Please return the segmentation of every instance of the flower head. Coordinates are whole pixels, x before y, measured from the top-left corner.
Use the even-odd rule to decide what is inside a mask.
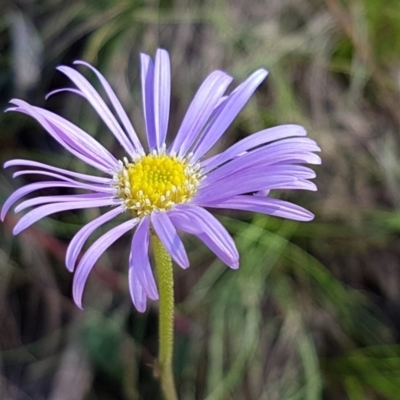
[[[100,172],[100,176],[79,173],[29,160],[17,159],[6,162],[5,168],[13,166],[23,167],[14,177],[26,174],[45,175],[49,180],[29,184],[18,189],[4,203],[1,213],[2,220],[11,207],[24,196],[38,190],[53,187],[83,189],[85,194],[39,196],[24,201],[15,208],[16,212],[32,207],[19,221],[12,232],[17,234],[46,216],[60,211],[98,207],[108,207],[108,211],[82,227],[71,240],[66,255],[66,266],[71,271],[76,270],[73,285],[73,296],[77,306],[82,307],[83,290],[89,273],[103,252],[125,233],[134,229],[129,262],[129,287],[133,302],[139,311],[145,311],[147,299],[158,300],[158,293],[148,257],[150,235],[153,231],[178,265],[186,269],[189,265],[188,257],[177,230],[195,235],[209,247],[222,261],[232,268],[239,268],[239,256],[234,241],[218,220],[204,208],[222,208],[252,211],[302,221],[312,220],[313,215],[299,206],[268,196],[269,191],[275,189],[293,189],[316,190],[316,186],[308,180],[316,176],[312,170],[299,164],[320,164],[320,158],[313,153],[320,150],[314,141],[306,137],[306,131],[299,125],[285,125],[263,130],[248,136],[221,153],[209,158],[204,157],[226,130],[268,73],[263,69],[259,69],[227,96],[225,93],[233,78],[221,71],[215,71],[208,76],[198,90],[174,139],[168,145],[166,140],[170,105],[170,90],[171,82],[169,54],[164,50],[157,50],[154,63],[148,55],[141,54],[141,76],[144,114],[148,144],[143,147],[122,106],[105,78],[89,64],[79,61],[74,64],[85,65],[95,73],[113,107],[113,113],[86,78],[74,69],[66,66],[58,67],[76,86],[56,91],[69,91],[84,97],[92,106],[124,149],[126,156],[119,161],[104,147],[85,131],[58,115],[20,100],[11,100],[13,106],[8,110],[24,113],[36,119],[50,135],[74,155]],[[93,243],[78,262],[78,258],[89,236],[97,229],[122,213],[126,214],[127,220],[110,229]]]

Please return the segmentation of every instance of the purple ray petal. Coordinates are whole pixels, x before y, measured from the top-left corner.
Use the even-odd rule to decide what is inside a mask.
[[[18,234],[39,220],[49,215],[57,212],[76,209],[93,208],[97,207],[119,205],[119,201],[107,199],[98,199],[100,200],[80,201],[69,203],[58,203],[49,205],[45,205],[37,208],[29,212],[22,217],[15,226],[13,232],[14,236]]]
[[[221,98],[223,94],[231,82],[233,78],[221,71],[217,70],[210,74],[199,88],[193,100],[190,105],[175,139],[169,151],[176,153],[180,156],[185,156],[208,120]]]
[[[106,250],[118,239],[125,233],[135,227],[138,223],[138,219],[133,219],[123,223],[112,229],[103,235],[93,243],[83,256],[77,268],[73,282],[73,297],[76,304],[79,308],[82,308],[82,296],[85,284],[86,284],[87,278],[95,263]]]
[[[66,254],[66,266],[68,270],[72,272],[75,267],[76,261],[85,243],[89,237],[94,231],[107,222],[111,220],[120,214],[125,211],[124,207],[118,207],[111,210],[90,222],[82,227],[74,236],[69,244]]]
[[[5,163],[3,167],[7,168],[15,166],[21,166],[38,167],[57,172],[80,179],[93,182],[109,185],[112,181],[112,179],[108,178],[94,176],[75,172],[60,168],[56,167],[46,164],[34,161],[22,159],[13,159],[15,160],[10,160]]]
[[[205,173],[216,168],[217,167],[247,151],[262,145],[293,136],[306,136],[306,131],[302,126],[296,125],[283,125],[260,131],[249,136],[232,145],[225,151],[217,155],[202,162],[201,164]]]
[[[232,256],[229,254],[227,254],[220,244],[208,235],[204,233],[205,234],[200,234],[198,235],[199,239],[203,241],[206,246],[215,254],[227,265],[231,268],[234,269],[238,269],[239,267],[239,256],[237,256],[237,259],[232,259]]]
[[[39,205],[51,203],[71,202],[82,201],[89,201],[103,199],[108,199],[113,200],[112,196],[106,194],[96,193],[92,193],[88,194],[81,194],[63,195],[45,196],[41,196],[26,200],[21,203],[16,207],[14,212],[17,213],[27,208]]]
[[[246,180],[240,179],[235,179],[235,177],[217,182],[217,184],[200,188],[197,195],[192,200],[192,204],[202,205],[223,200],[239,194],[254,192],[261,190],[286,188],[289,185],[297,181],[296,178],[286,175],[270,175],[264,174],[254,177],[250,174]]]
[[[249,211],[267,214],[279,217],[302,221],[310,221],[315,217],[312,213],[305,209],[289,202],[278,199],[258,196],[249,196],[244,195],[242,196],[236,196],[232,198],[210,206],[214,208],[232,209]]]
[[[239,265],[239,255],[233,239],[219,221],[207,211],[199,207],[190,205],[178,205],[175,209],[168,212],[170,218],[175,227],[189,233],[196,235],[225,263],[233,269],[237,269]]]
[[[307,164],[320,165],[322,160],[319,156],[313,153],[305,152],[298,152],[297,155],[294,151],[292,154],[281,154],[278,156],[274,157],[272,164],[276,165],[280,165],[287,164],[285,165],[294,164]]]
[[[165,142],[168,126],[170,107],[171,76],[171,71],[170,60],[168,52],[162,49],[158,49],[155,56],[154,79],[154,109],[155,123],[156,145],[158,150]]]
[[[114,167],[119,163],[110,152],[91,136],[81,129],[67,120],[49,111],[37,107],[33,108],[44,117],[52,125],[53,129],[59,129],[59,136],[64,138],[64,141],[85,155],[90,156],[96,161],[100,161],[101,160],[105,162],[110,169]]]
[[[49,92],[45,97],[46,101],[47,100],[52,96],[59,93],[67,92],[75,94],[83,98],[85,98],[84,94],[79,90],[74,88],[59,88],[61,89],[56,89],[52,91]]]
[[[75,61],[74,64],[84,65],[93,71],[99,79],[109,98],[118,116],[136,149],[139,153],[143,152],[143,148],[137,135],[127,115],[118,98],[108,82],[104,77],[99,71],[89,64],[83,61]]]
[[[62,175],[46,171],[36,170],[22,170],[14,173],[13,178],[19,177],[19,176],[32,174],[48,176],[57,178],[63,181],[69,182],[75,184],[76,188],[97,191],[95,192],[99,192],[111,194],[115,193],[115,189],[108,185],[108,186],[89,184],[77,181]]]
[[[145,119],[148,144],[150,150],[156,149],[157,145],[156,134],[155,122],[154,109],[154,66],[153,62],[149,56],[145,54],[141,54],[141,74],[142,92],[143,110]]]
[[[145,292],[143,288],[136,277],[132,268],[131,269],[130,267],[128,276],[129,284],[129,288],[132,301],[135,307],[138,311],[142,313],[146,311],[147,302],[147,298]]]
[[[249,178],[252,179],[258,176],[266,175],[270,176],[275,175],[286,175],[294,178],[311,179],[315,178],[315,172],[311,169],[305,166],[288,164],[279,163],[281,164],[264,165],[260,163],[256,164],[252,164],[241,163],[243,164],[240,169],[238,168],[232,171],[230,168],[223,168],[230,166],[229,163],[219,169],[215,170],[203,179],[200,186],[202,189],[211,186],[215,186],[215,184],[225,182],[229,183],[240,182]],[[221,173],[219,173],[221,169]]]
[[[290,183],[279,188],[282,189],[301,190],[317,191],[317,186],[312,182],[305,180],[301,179],[297,179],[297,180]]]
[[[261,196],[265,197],[269,196],[269,195],[271,191],[272,190],[261,190],[253,194],[255,196]]]
[[[89,157],[84,153],[78,151],[73,147],[69,143],[72,138],[67,138],[67,135],[63,134],[63,132],[58,129],[55,129],[53,124],[50,124],[46,118],[38,112],[36,108],[21,100],[12,100],[11,102],[19,106],[14,110],[26,114],[32,117],[37,120],[48,133],[59,143],[64,147],[71,153],[88,164],[104,172],[108,173],[110,170],[110,166],[107,165],[104,160],[100,159],[96,159],[96,161],[94,157]]]
[[[267,146],[238,157],[233,160],[210,172],[204,180],[208,185],[223,178],[225,179],[232,175],[238,176],[242,173],[249,170],[256,172],[257,168],[261,170],[264,168],[266,172],[273,172],[275,168],[281,169],[285,164],[285,159],[292,160],[294,159],[299,160],[303,159],[305,160],[318,161],[319,157],[307,151],[295,150],[283,144],[280,146],[274,146],[272,149]],[[288,168],[301,171],[296,168],[304,168],[306,167],[286,165]],[[308,179],[311,179],[311,175],[315,175],[314,171],[307,168],[307,172],[311,173]]]
[[[193,161],[197,161],[215,144],[247,102],[256,89],[268,74],[266,70],[260,69],[255,72],[244,82],[228,97],[226,101],[221,104],[222,110],[207,127],[198,143],[196,145],[194,151]]]
[[[59,66],[57,69],[64,74],[75,84],[95,110],[128,154],[132,156],[135,152],[135,148],[122,129],[102,98],[94,88],[83,75],[71,68],[66,66]]]
[[[162,243],[166,249],[170,254],[177,264],[183,268],[189,268],[189,262],[186,251],[180,238],[175,228],[171,222],[167,214],[162,212],[153,212],[151,215],[151,219],[152,225],[157,235]]]
[[[154,300],[158,300],[158,293],[156,285],[149,261],[148,248],[149,250],[149,225],[150,221],[148,217],[144,217],[140,222],[133,237],[129,262],[130,268],[133,274],[140,283],[140,285],[143,289],[148,297]]]
[[[250,172],[248,177],[243,176],[243,180],[229,179],[225,181],[218,181],[215,185],[211,185],[201,190],[197,196],[192,201],[193,204],[206,206],[211,203],[217,202],[228,199],[232,196],[265,190],[280,189],[284,189],[305,190],[316,191],[317,189],[316,185],[312,182],[299,178],[295,178],[290,175],[282,175],[264,176],[264,174],[252,177]],[[217,194],[216,186],[218,190]]]
[[[12,193],[9,197],[4,203],[2,208],[0,217],[3,222],[6,215],[10,208],[20,199],[26,195],[37,190],[49,188],[63,187],[68,188],[77,188],[78,186],[74,183],[55,181],[48,181],[44,182],[39,182],[30,184],[23,186]]]

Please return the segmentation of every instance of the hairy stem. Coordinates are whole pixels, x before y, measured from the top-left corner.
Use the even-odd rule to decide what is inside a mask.
[[[174,297],[172,259],[157,236],[153,233],[152,238],[152,243],[155,255],[156,271],[159,293],[159,370],[162,390],[165,400],[177,400],[177,396],[174,381],[172,365],[173,356],[174,314]]]

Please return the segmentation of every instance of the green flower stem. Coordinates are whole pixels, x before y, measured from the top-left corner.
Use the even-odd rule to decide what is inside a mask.
[[[157,236],[158,235],[152,234],[152,243],[155,255],[156,271],[159,293],[159,371],[162,390],[165,400],[177,400],[177,396],[174,381],[172,365],[173,356],[174,314],[174,297],[172,259]]]

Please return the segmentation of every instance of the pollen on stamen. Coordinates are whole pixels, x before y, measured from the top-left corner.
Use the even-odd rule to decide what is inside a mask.
[[[149,154],[145,156],[141,156],[135,155],[130,163],[126,158],[119,162],[120,169],[113,177],[114,185],[117,191],[117,195],[124,203],[128,210],[135,216],[141,216],[148,215],[154,211],[165,211],[173,207],[174,205],[188,202],[196,193],[201,177],[201,169],[199,165],[195,164],[191,164],[187,158],[179,158],[174,155],[169,155],[165,154],[166,149],[164,145],[158,152],[154,150]]]

